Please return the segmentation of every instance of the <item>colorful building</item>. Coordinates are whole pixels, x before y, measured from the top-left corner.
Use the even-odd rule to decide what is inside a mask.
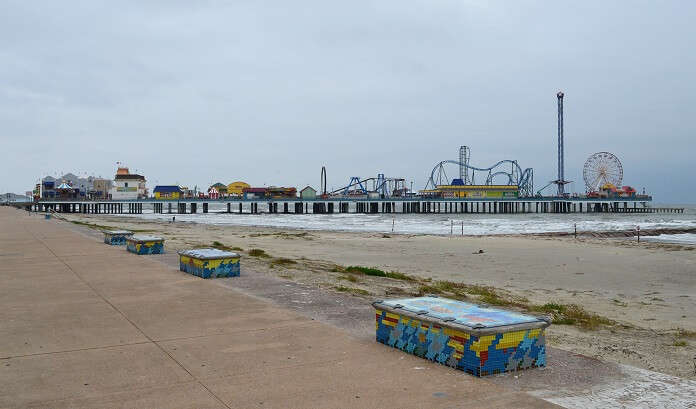
[[[213,199],[219,199],[220,197],[220,193],[217,188],[213,184],[208,190],[208,198]]]
[[[439,185],[434,189],[420,191],[421,195],[428,196],[450,198],[464,198],[479,199],[487,198],[504,199],[508,198],[513,199],[519,197],[519,186],[515,185]]]
[[[236,196],[240,197],[243,196],[244,190],[244,189],[252,187],[250,185],[244,182],[240,181],[230,183],[227,187],[227,194],[232,196]]]
[[[217,191],[220,196],[226,196],[227,194],[227,185],[220,183],[219,182],[214,184],[209,188],[209,191],[213,188]]]
[[[610,183],[606,183],[600,187],[599,192],[592,192],[587,196],[589,197],[614,198],[619,197],[636,197],[636,191],[633,187],[629,186],[623,186],[619,188],[614,185]]]
[[[73,190],[70,197],[75,198],[95,198],[100,197],[95,192],[94,181],[99,179],[92,176],[81,178],[74,174],[70,173],[67,173],[59,178],[54,178],[50,176],[44,177],[41,182],[41,197],[46,198],[53,198],[58,197],[57,187],[64,183],[68,184]]]
[[[153,192],[155,199],[179,199],[183,197],[183,190],[179,186],[173,185],[159,185],[154,188]]]
[[[267,188],[266,189],[266,197],[275,199],[290,198],[297,198],[297,189],[294,187],[278,187],[272,186]]]
[[[244,199],[255,199],[264,198],[266,195],[266,188],[252,187],[247,188],[243,189],[243,195]]]

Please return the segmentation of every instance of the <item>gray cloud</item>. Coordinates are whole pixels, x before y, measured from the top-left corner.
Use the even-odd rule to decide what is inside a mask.
[[[256,185],[318,185],[320,166],[327,165],[330,186],[339,187],[351,176],[373,176],[379,172],[407,178],[420,188],[435,162],[456,157],[458,145],[471,145],[474,164],[487,165],[501,159],[518,159],[523,167],[534,167],[537,188],[555,177],[556,90],[566,91],[566,173],[582,191],[582,165],[587,155],[604,149],[616,153],[624,163],[625,183],[651,191],[662,202],[695,202],[693,152],[696,56],[692,49],[696,8],[691,2],[585,2],[574,4],[551,2],[398,1],[352,2],[220,2],[47,2],[4,1],[0,21],[0,135],[4,153],[0,191],[27,191],[43,173],[59,171],[87,172],[105,176],[113,174],[116,160],[143,171],[150,183],[180,183],[192,186],[241,179]]]

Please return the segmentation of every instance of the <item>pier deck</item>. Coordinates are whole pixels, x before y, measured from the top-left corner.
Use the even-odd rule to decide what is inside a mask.
[[[313,200],[293,199],[258,199],[254,200],[228,199],[214,200],[206,199],[159,200],[149,199],[129,201],[107,200],[102,201],[54,200],[46,200],[18,205],[32,211],[53,211],[65,213],[116,214],[141,214],[145,208],[155,213],[182,214],[209,213],[211,203],[222,207],[224,213],[250,214],[266,213],[275,214],[332,214],[336,213],[393,214],[397,213],[420,214],[491,214],[566,213],[683,213],[685,208],[649,207],[650,198],[611,198],[607,199],[585,198],[530,198],[508,199],[443,199],[407,198],[371,199],[334,198]]]
[[[155,260],[128,255],[122,247],[110,246],[69,229],[60,221],[48,220],[7,207],[0,207],[0,398],[0,408],[212,408],[335,407],[339,408],[412,407],[459,407],[463,404],[474,407],[554,407],[549,403],[530,395],[387,349],[381,344],[351,338],[347,332],[218,284],[177,271]]]

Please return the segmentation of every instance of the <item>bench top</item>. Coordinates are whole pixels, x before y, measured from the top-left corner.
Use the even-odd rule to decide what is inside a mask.
[[[239,258],[240,256],[238,253],[211,248],[203,248],[199,249],[182,250],[177,253],[180,255],[198,259],[210,259],[233,258]]]
[[[435,321],[444,326],[455,327],[471,332],[490,333],[492,329],[496,331],[546,327],[550,323],[544,318],[538,317],[493,307],[444,298],[434,297],[418,297],[414,298],[394,299],[373,302],[374,307],[398,314],[416,317],[425,321]]]
[[[102,233],[113,235],[132,235],[133,233],[132,231],[124,230],[106,230]]]
[[[141,242],[165,241],[164,240],[164,239],[160,237],[143,235],[134,235],[130,237],[126,240],[143,243]]]

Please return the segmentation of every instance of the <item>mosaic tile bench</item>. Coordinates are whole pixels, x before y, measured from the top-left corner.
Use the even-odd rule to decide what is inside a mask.
[[[180,270],[199,277],[206,278],[234,277],[240,275],[240,255],[237,253],[207,248],[209,249],[197,249],[182,251],[178,252],[180,261]]]
[[[125,230],[107,230],[103,231],[104,235],[104,243],[111,245],[126,245],[126,238],[132,236],[133,232]]]
[[[420,297],[379,301],[372,304],[376,310],[376,337],[377,341],[404,351],[466,372],[476,376],[482,376],[536,367],[545,367],[546,361],[544,329],[550,325],[546,319],[505,310],[437,297]]]
[[[152,254],[162,254],[164,251],[164,239],[160,238],[161,237],[149,236],[134,235],[126,238],[126,242],[127,250],[130,252],[141,255]]]

